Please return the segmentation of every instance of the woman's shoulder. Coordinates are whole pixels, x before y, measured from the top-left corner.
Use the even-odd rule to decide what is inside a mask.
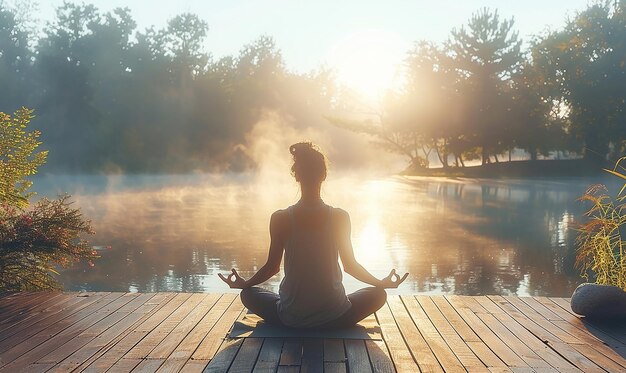
[[[285,219],[288,217],[289,213],[289,208],[284,208],[286,209],[280,209],[273,212],[271,216],[272,219]]]
[[[349,213],[345,210],[341,208],[337,207],[334,207],[330,206],[331,208],[331,212],[333,217],[337,219],[342,220],[348,219],[350,218]]]

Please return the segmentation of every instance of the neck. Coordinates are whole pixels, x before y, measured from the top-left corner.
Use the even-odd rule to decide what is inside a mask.
[[[301,198],[300,200],[304,202],[312,202],[317,201],[321,199],[320,194],[321,184],[312,185],[302,184],[301,185]]]

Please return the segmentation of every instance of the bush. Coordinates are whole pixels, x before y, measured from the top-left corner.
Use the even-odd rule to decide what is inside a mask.
[[[584,215],[590,218],[580,226],[577,241],[578,250],[576,260],[576,264],[584,278],[588,280],[590,271],[595,277],[595,283],[616,286],[626,291],[626,242],[622,238],[623,231],[626,227],[626,181],[614,199],[609,195],[606,187],[602,185],[592,185],[579,200],[591,202],[591,207]],[[626,160],[626,156],[617,161],[614,169],[606,171],[620,178],[626,180],[625,168],[619,163]]]
[[[72,208],[69,196],[63,196],[56,200],[42,199],[31,207],[29,200],[32,195],[28,190],[32,183],[25,177],[35,174],[38,167],[45,163],[47,152],[34,152],[40,144],[38,131],[27,132],[26,128],[32,118],[32,111],[23,107],[12,116],[0,112],[0,291],[14,291],[52,289],[61,287],[53,275],[58,273],[58,269],[85,259],[92,266],[96,253],[87,243],[80,238],[81,234],[92,233],[90,222],[83,219],[79,209]]]

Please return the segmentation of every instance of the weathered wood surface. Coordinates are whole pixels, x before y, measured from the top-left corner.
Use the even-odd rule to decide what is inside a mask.
[[[51,293],[7,294],[0,296],[0,372],[327,372],[626,372],[626,324],[589,322],[572,313],[567,299],[542,297],[464,296],[437,296],[415,295],[390,296],[386,305],[375,314],[382,330],[383,341],[311,338],[253,338],[227,339],[227,334],[234,322],[246,312],[236,294],[170,293]]]

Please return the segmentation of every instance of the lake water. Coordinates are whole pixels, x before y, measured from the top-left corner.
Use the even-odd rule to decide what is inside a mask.
[[[393,268],[411,274],[396,293],[414,293],[479,295],[484,294],[568,296],[582,280],[574,267],[576,224],[585,208],[576,200],[590,184],[606,180],[577,178],[508,180],[489,179],[399,178],[366,179],[356,176],[330,180],[323,189],[324,202],[348,210],[352,220],[352,239],[357,259],[376,276],[383,277]],[[269,243],[268,224],[271,212],[297,202],[299,194],[296,184],[288,178],[272,175],[256,176],[244,175],[100,176],[40,176],[34,180],[38,194],[52,196],[62,192],[70,193],[75,203],[92,222],[97,234],[88,238],[101,254],[94,267],[80,266],[63,271],[61,280],[67,290],[114,291],[228,291],[216,274],[235,268],[246,278],[265,263]],[[348,275],[344,275],[344,284],[350,292],[363,285]],[[264,285],[276,291],[283,272]]]

